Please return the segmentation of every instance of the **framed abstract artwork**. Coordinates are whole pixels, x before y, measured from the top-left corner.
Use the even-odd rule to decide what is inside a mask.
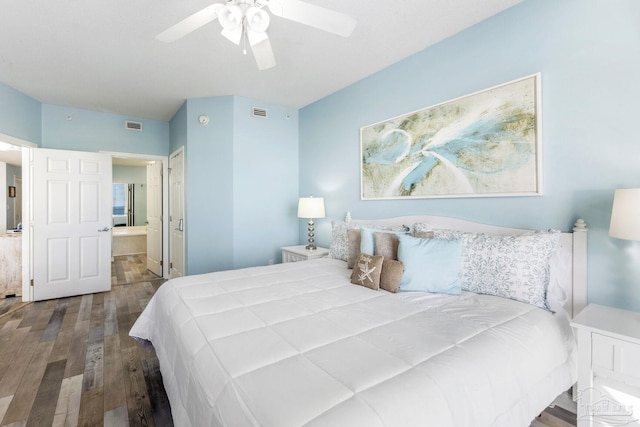
[[[542,195],[540,73],[513,81],[361,128],[361,198],[365,200],[417,198],[523,196]]]

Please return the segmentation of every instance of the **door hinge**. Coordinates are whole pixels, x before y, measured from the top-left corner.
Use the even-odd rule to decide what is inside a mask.
[[[34,279],[30,279],[30,286],[33,287],[34,285]]]
[[[172,262],[170,262],[170,267],[172,270],[173,267]]]
[[[162,259],[159,263],[160,266],[163,266],[163,262]]]

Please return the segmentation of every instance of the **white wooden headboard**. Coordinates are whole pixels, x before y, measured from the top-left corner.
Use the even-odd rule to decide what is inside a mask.
[[[587,305],[587,228],[585,222],[578,218],[572,232],[562,232],[560,240],[560,250],[565,257],[569,256],[571,267],[560,273],[563,277],[563,282],[571,284],[565,288],[568,298],[565,308],[568,314],[573,318]],[[448,217],[423,215],[417,216],[407,216],[370,220],[352,219],[348,211],[344,220],[353,225],[375,225],[388,227],[411,226],[415,223],[420,222],[431,225],[435,228],[451,229],[469,232],[479,232],[491,234],[508,234],[516,235],[531,231],[531,229],[521,229],[496,226]]]

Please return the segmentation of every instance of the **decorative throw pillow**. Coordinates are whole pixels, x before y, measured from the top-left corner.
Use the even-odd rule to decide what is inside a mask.
[[[339,259],[344,261],[348,261],[349,255],[348,229],[359,229],[362,227],[358,225],[352,225],[344,221],[338,220],[332,220],[332,237],[331,239],[329,256],[330,258]],[[372,225],[368,227],[373,229],[382,227]],[[405,230],[405,225],[397,228],[399,230]],[[374,253],[372,251],[368,253]]]
[[[414,232],[410,234],[414,237],[421,238],[434,238],[434,232],[432,231],[420,231],[418,232]]]
[[[384,258],[381,256],[376,256],[363,253],[360,253],[355,263],[351,277],[351,283],[367,287],[378,291],[380,282],[380,277]]]
[[[550,275],[549,260],[555,252],[560,238],[560,231],[556,230],[529,232],[519,235],[493,235],[481,233],[469,233],[452,230],[434,230],[434,237],[438,239],[463,238],[461,273],[461,285],[463,290],[509,298],[547,309],[546,298]]]
[[[409,235],[399,235],[400,244],[398,250],[398,258],[404,265],[404,271],[400,285],[400,291],[421,291],[450,294],[461,294],[459,275],[462,246],[462,239],[450,240],[426,239],[413,237]]]
[[[403,226],[392,229],[381,228],[367,227],[361,227],[361,242],[360,251],[365,253],[376,254],[374,235],[375,232],[382,233],[389,233],[397,235],[402,234],[406,234],[408,231],[408,227]]]
[[[330,250],[329,254],[330,258],[341,259],[339,260],[347,261],[348,255],[347,225],[346,221],[334,220],[331,222],[332,226],[332,236],[330,246]]]
[[[348,250],[347,267],[351,270],[354,266],[356,259],[360,253],[361,238],[361,234],[360,229],[352,228],[347,229],[348,245]]]
[[[380,288],[381,288],[389,292],[395,293],[398,292],[403,274],[404,266],[402,262],[395,260],[384,258],[382,266],[382,270],[380,278]]]
[[[374,241],[374,255],[382,255],[386,259],[393,260],[397,260],[397,252],[399,243],[399,239],[397,234],[394,233],[377,232],[373,233]]]
[[[414,237],[422,237],[418,234],[428,234],[432,235],[435,228],[433,225],[425,223],[419,222],[412,224],[411,230],[411,234],[416,236]]]

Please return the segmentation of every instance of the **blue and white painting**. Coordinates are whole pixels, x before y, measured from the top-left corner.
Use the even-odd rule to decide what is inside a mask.
[[[448,197],[471,197],[541,195],[540,156],[539,74],[524,78],[388,120],[361,128],[361,183],[362,199]]]

